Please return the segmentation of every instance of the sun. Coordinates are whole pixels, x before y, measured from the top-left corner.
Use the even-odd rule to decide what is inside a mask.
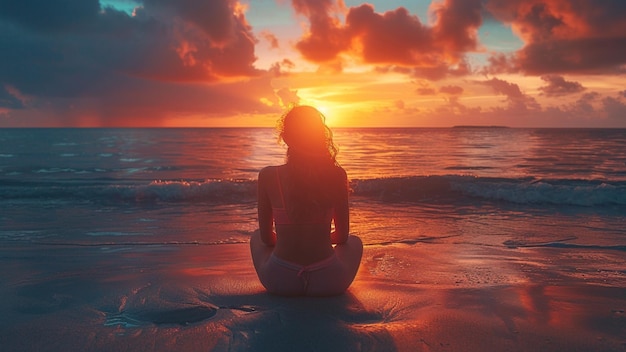
[[[332,117],[332,110],[325,105],[317,105],[316,108],[324,115],[326,124],[329,124],[332,120],[331,115]]]
[[[323,114],[325,118],[325,122],[329,127],[333,127],[335,125],[337,112],[329,103],[318,99],[303,99],[300,101],[300,105],[309,105],[315,108]]]

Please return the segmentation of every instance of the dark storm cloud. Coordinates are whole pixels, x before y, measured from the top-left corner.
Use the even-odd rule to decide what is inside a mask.
[[[100,5],[98,0],[83,0],[79,1],[73,0],[0,0],[0,21],[9,21],[25,27],[40,31],[54,31],[77,30],[84,27],[97,20],[100,9]]]
[[[264,73],[254,68],[255,57],[254,48],[256,40],[243,14],[239,12],[235,1],[225,0],[206,1],[192,0],[145,0],[142,7],[135,9],[135,16],[110,8],[101,8],[98,1],[86,0],[43,1],[39,0],[21,1],[0,0],[0,87],[11,87],[11,91],[3,90],[0,100],[0,108],[16,109],[15,96],[29,97],[25,108],[62,110],[72,105],[75,114],[80,114],[76,107],[84,107],[86,114],[104,116],[109,120],[100,119],[103,124],[117,124],[119,119],[107,111],[117,111],[129,101],[149,100],[136,119],[153,119],[156,124],[162,115],[182,106],[188,114],[197,113],[217,114],[235,111],[246,112],[267,111],[267,107],[259,102],[259,98],[276,99],[269,81],[263,78]],[[249,83],[238,83],[238,91],[228,91],[227,100],[217,87],[222,84],[229,86],[245,78]],[[197,83],[181,89],[183,83]],[[224,101],[234,103],[233,107],[225,106]],[[160,99],[149,99],[152,92]],[[50,115],[61,116],[50,110]],[[260,90],[259,82],[266,85]]]

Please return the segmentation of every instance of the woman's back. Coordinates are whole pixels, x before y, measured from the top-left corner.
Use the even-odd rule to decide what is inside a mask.
[[[335,218],[336,229],[342,228],[347,236],[349,222],[348,215],[347,188],[343,194],[336,194],[336,202],[327,207],[320,207],[312,209],[305,214],[296,214],[289,209],[294,205],[290,203],[291,197],[289,168],[285,165],[264,168],[259,175],[259,212],[266,212],[271,210],[275,223],[276,241],[274,253],[280,258],[305,265],[324,259],[333,254],[331,235],[331,221]],[[342,183],[342,179],[337,179],[338,184]],[[339,213],[344,215],[338,217]]]

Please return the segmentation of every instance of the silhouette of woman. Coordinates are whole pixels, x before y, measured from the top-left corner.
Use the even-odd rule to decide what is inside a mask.
[[[349,189],[346,172],[336,163],[337,150],[333,142],[331,130],[325,125],[324,116],[315,108],[308,106],[296,106],[283,115],[279,123],[279,138],[288,145],[286,164],[278,166],[269,166],[262,169],[258,176],[258,213],[259,231],[252,236],[250,243],[252,257],[259,279],[268,292],[280,295],[295,296],[301,295],[314,296],[331,296],[343,293],[353,281],[360,264],[363,248],[360,238],[349,234],[349,210],[348,199]]]

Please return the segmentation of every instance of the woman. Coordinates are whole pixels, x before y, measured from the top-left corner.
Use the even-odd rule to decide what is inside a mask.
[[[252,258],[260,281],[269,292],[281,295],[331,296],[343,293],[353,281],[360,263],[363,245],[358,237],[349,235],[348,183],[346,173],[335,161],[337,150],[332,141],[332,132],[325,124],[323,115],[312,106],[296,106],[286,113],[279,122],[279,138],[288,145],[286,165],[270,166],[261,170],[258,177],[258,213],[259,231],[253,235],[250,242]],[[334,231],[331,231],[331,224],[334,220]]]

